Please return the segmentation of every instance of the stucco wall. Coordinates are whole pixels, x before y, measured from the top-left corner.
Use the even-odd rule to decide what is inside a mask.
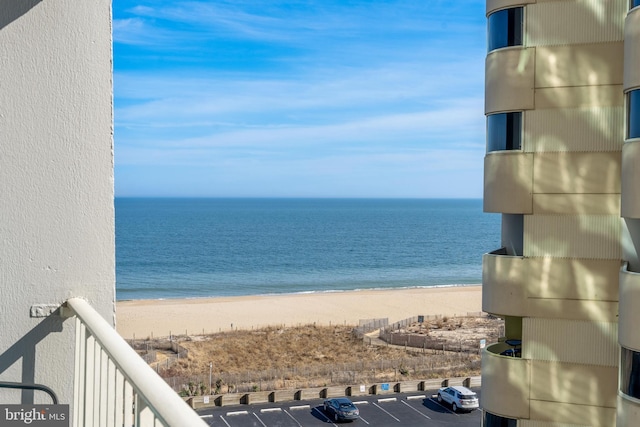
[[[39,304],[60,304],[73,295],[84,297],[112,324],[114,320],[115,271],[113,184],[113,137],[111,43],[111,4],[109,0],[75,1],[3,0],[0,12],[0,119],[2,153],[0,157],[0,298],[2,305],[0,312],[0,380],[41,383],[54,389],[62,403],[73,403],[74,321],[63,319],[55,314],[48,317],[30,317],[30,307]],[[0,390],[2,403],[50,403],[46,394]]]

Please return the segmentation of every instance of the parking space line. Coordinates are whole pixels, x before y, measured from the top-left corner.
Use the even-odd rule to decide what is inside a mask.
[[[222,415],[220,415],[221,420],[224,422],[227,427],[231,427],[229,423],[226,421]]]
[[[316,408],[313,408],[312,412],[315,411],[319,414],[326,420],[332,423],[333,425],[333,426],[337,427],[337,425],[330,420],[324,413]]]
[[[367,424],[368,426],[370,423],[360,416],[359,419],[360,420]]]
[[[402,422],[399,419],[394,416],[389,412],[384,409],[379,405],[377,403],[373,402],[373,405],[377,407],[384,412],[387,413],[387,414],[398,422]]]
[[[406,402],[405,401],[401,401],[401,403],[405,405],[419,414],[428,419],[432,419],[430,417],[418,410],[419,409],[414,408]]]
[[[302,426],[298,420],[293,417],[288,411],[284,410],[285,413],[298,424],[299,427],[303,427]]]
[[[259,417],[256,413],[253,413],[253,414],[256,418],[262,425],[262,426],[267,427],[265,423],[264,425],[264,423]]]

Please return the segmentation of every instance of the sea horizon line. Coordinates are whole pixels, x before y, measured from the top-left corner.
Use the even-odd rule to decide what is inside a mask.
[[[382,196],[378,197],[360,196],[115,196],[114,199],[151,199],[160,200],[173,199],[196,200],[211,200],[215,199],[224,200],[389,200],[408,201],[413,200],[417,201],[421,200],[448,201],[481,201],[483,197],[386,197]]]

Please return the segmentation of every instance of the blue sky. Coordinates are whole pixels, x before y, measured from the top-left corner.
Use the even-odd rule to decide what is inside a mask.
[[[481,197],[485,123],[483,112],[485,33],[484,0],[339,1],[335,0],[130,1],[113,0],[115,151],[115,196],[260,197]]]

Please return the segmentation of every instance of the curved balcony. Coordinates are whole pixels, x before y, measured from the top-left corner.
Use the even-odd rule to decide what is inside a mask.
[[[521,6],[526,4],[535,3],[535,0],[487,0],[486,5],[486,14],[487,16],[492,13],[498,10],[510,7]]]
[[[640,401],[629,397],[619,392],[617,400],[617,408],[616,427],[636,427],[640,418]]]
[[[501,316],[522,316],[526,314],[527,303],[525,282],[527,277],[526,272],[527,260],[519,256],[509,256],[503,248],[483,255],[482,302],[483,311]]]
[[[497,151],[489,153],[485,156],[484,167],[484,203],[483,207],[485,212],[520,214],[531,214],[533,210],[533,154],[519,151]]]
[[[518,111],[534,109],[534,87],[535,49],[518,46],[494,50],[487,55],[485,65],[485,114],[489,114],[507,111]]]
[[[618,284],[620,273],[620,261],[614,260],[582,259],[510,256],[502,249],[483,255],[482,304],[483,311],[500,316],[556,318],[593,321],[596,317],[603,321],[617,321],[618,309]]]
[[[531,369],[530,360],[500,355],[504,351],[512,347],[504,343],[499,343],[488,346],[484,351],[482,357],[482,405],[483,409],[497,415],[510,418],[528,419],[530,415],[529,402],[529,391],[531,379]]]
[[[636,307],[640,307],[640,273],[633,272],[628,270],[628,265],[626,262],[620,270],[619,299],[619,329],[618,334],[619,340],[619,344],[624,347],[640,351],[640,334],[637,333],[637,325],[640,324],[640,312]]]

